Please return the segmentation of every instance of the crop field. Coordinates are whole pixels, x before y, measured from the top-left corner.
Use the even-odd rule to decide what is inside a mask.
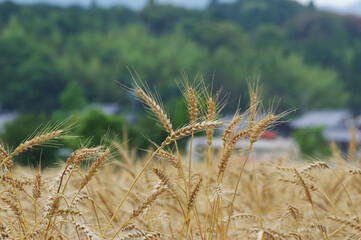
[[[287,113],[276,114],[274,109],[263,110],[258,86],[250,86],[250,108],[245,111],[237,110],[232,120],[226,123],[221,122],[219,117],[223,102],[219,95],[210,93],[203,88],[186,84],[183,91],[189,114],[189,122],[178,129],[173,129],[172,121],[164,110],[159,98],[154,96],[144,84],[135,82],[133,90],[145,107],[164,128],[169,136],[141,155],[129,148],[127,142],[106,141],[100,146],[83,146],[71,153],[67,160],[55,168],[43,170],[13,165],[13,158],[37,146],[53,142],[67,134],[60,126],[49,127],[28,139],[10,152],[3,143],[0,147],[1,170],[0,215],[0,239],[193,239],[361,239],[361,228],[359,216],[361,212],[361,171],[355,158],[356,144],[351,145],[347,158],[332,144],[332,158],[311,162],[297,161],[287,156],[255,162],[253,147],[263,133],[279,123]],[[199,134],[206,134],[208,147],[204,154],[204,161],[192,161],[191,152],[181,153],[176,142],[182,138],[192,139]],[[221,136],[223,145],[219,155],[213,154],[212,142],[215,129],[222,125],[225,129]],[[240,139],[249,139],[249,147],[241,150],[235,148]],[[256,117],[263,112],[267,112],[262,118]]]

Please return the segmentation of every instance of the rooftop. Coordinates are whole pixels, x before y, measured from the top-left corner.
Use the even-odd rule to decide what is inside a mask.
[[[347,126],[348,121],[352,120],[352,114],[350,110],[314,110],[316,111],[311,111],[305,114],[291,122],[290,125],[293,128],[308,128],[324,126],[325,127],[332,127]]]

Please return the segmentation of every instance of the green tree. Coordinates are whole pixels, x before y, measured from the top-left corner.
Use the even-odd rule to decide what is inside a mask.
[[[0,102],[7,108],[17,109],[27,111],[33,110],[42,111],[48,111],[56,108],[59,106],[57,98],[60,93],[64,88],[66,80],[64,75],[57,66],[55,66],[52,50],[44,46],[41,46],[31,39],[27,40],[27,35],[16,18],[12,18],[8,25],[3,31],[0,36],[0,67],[5,70],[0,72]]]
[[[75,81],[71,81],[60,95],[60,99],[61,107],[63,110],[70,111],[79,110],[83,109],[86,105],[86,99],[84,95],[84,92],[79,83]]]

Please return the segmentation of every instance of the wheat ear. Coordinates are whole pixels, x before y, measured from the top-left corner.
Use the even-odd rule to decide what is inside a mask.
[[[81,184],[80,190],[81,189],[92,179],[92,178],[96,173],[99,168],[100,168],[102,164],[106,159],[110,152],[110,150],[108,147],[105,152],[99,156],[95,162],[92,165],[90,169],[85,176]]]
[[[3,146],[0,145],[0,160],[4,160],[8,158],[10,156],[8,154],[3,147]]]
[[[208,107],[207,120],[210,121],[215,121],[216,115],[216,110],[215,103],[212,98],[211,96],[208,100]],[[210,145],[212,144],[213,137],[214,131],[214,127],[210,127],[206,130],[207,138],[207,144]]]
[[[361,226],[350,221],[351,220],[344,219],[337,217],[333,217],[331,216],[327,218],[329,218],[329,219],[334,221],[339,222],[348,226],[356,230],[360,233],[361,233]]]
[[[219,179],[223,174],[228,164],[228,162],[236,145],[239,140],[247,136],[247,135],[249,131],[247,130],[242,130],[244,131],[240,131],[232,137],[232,138],[225,147],[225,148],[222,154],[220,162],[218,166],[219,169],[217,177]]]
[[[312,170],[315,169],[320,169],[318,168],[324,169],[328,169],[329,167],[327,163],[323,162],[315,162],[317,163],[312,163],[309,165],[301,169],[300,173],[303,174],[307,173],[307,172]]]
[[[71,154],[67,160],[66,164],[68,165],[71,163],[75,163],[73,164],[77,165],[82,161],[86,159],[88,157],[95,154],[99,153],[100,149],[100,147],[95,147],[97,148],[82,148],[77,150],[72,153]]]
[[[33,181],[33,190],[32,194],[34,199],[36,199],[40,198],[41,194],[42,180],[41,174],[39,172],[35,177]]]
[[[15,197],[12,193],[8,192],[4,194],[4,195],[0,197],[0,200],[4,202],[11,210],[18,219],[20,219],[22,215],[22,212],[19,206],[17,201],[14,201]]]
[[[199,177],[197,183],[194,188],[191,192],[189,196],[188,202],[187,205],[188,211],[194,206],[196,198],[200,189],[201,184],[203,179],[202,177]]]
[[[265,130],[271,124],[275,121],[276,117],[274,114],[271,114],[267,116],[267,117],[263,119],[259,122],[253,127],[252,126],[252,130],[250,133],[250,142],[253,143],[257,141],[261,135]]]
[[[176,156],[175,156],[172,154],[163,150],[160,150],[158,154],[163,157],[167,159],[173,167],[177,168],[178,170],[181,166],[181,165],[179,161],[180,160],[177,160]]]
[[[63,131],[64,130],[56,130],[58,131],[54,131],[40,135],[35,137],[30,140],[25,141],[25,142],[20,144],[14,151],[11,155],[12,156],[16,156],[27,150],[32,148],[37,145],[39,145],[45,142],[58,137]]]
[[[198,111],[197,102],[198,102],[195,94],[193,89],[191,88],[189,88],[187,93],[188,111],[190,118],[190,124],[194,124],[197,122],[199,110]]]
[[[162,186],[157,189],[148,197],[133,211],[130,217],[130,219],[132,219],[139,216],[140,214],[144,212],[144,210],[150,206],[150,205],[167,189]]]
[[[239,116],[237,112],[234,117],[233,117],[231,122],[224,131],[224,132],[222,136],[223,145],[226,145],[228,142],[231,136],[233,131],[237,125],[237,124],[241,122],[244,117],[244,114],[240,115]]]
[[[201,130],[204,130],[210,127],[215,127],[220,125],[223,123],[216,121],[203,121],[203,122],[190,125],[184,127],[174,132],[166,138],[166,140],[162,143],[161,148],[163,148],[173,142],[179,139],[189,135],[193,132]]]
[[[162,123],[166,131],[170,134],[174,133],[173,132],[172,125],[167,115],[163,110],[160,105],[156,103],[156,101],[146,94],[142,89],[138,89],[136,92],[141,99],[142,99],[145,104],[147,104],[150,109],[158,118]]]

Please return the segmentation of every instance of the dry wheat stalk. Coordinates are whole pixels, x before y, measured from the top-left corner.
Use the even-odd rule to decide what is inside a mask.
[[[78,211],[76,211],[68,209],[59,209],[49,214],[49,216],[54,216],[54,215],[59,216],[66,217],[64,216],[72,215],[76,215],[81,216],[82,214]]]
[[[143,236],[143,233],[136,229],[135,230],[126,234],[119,238],[119,240],[127,240],[139,238]]]
[[[350,172],[348,173],[356,175],[361,175],[361,169],[352,169],[348,171]]]
[[[9,156],[7,152],[5,150],[1,144],[0,146],[0,160],[4,160],[8,158]]]
[[[158,189],[154,189],[156,190],[142,202],[141,203],[135,210],[134,209],[130,217],[130,219],[132,219],[139,216],[139,215],[143,213],[146,208],[150,207],[151,204],[167,189],[163,187],[159,187]]]
[[[251,214],[243,213],[245,214],[240,214],[232,216],[231,216],[229,220],[232,221],[240,220],[241,219],[243,220],[258,221],[258,218],[255,216]],[[228,218],[224,218],[223,221],[223,222],[227,222],[228,220]]]
[[[290,204],[288,204],[287,207],[287,209],[291,216],[296,220],[298,220],[302,218],[302,213],[295,207]]]
[[[188,107],[188,111],[190,118],[190,124],[194,124],[196,123],[198,118],[198,114],[199,110],[198,111],[197,102],[198,104],[197,98],[193,89],[190,87],[187,92],[187,99]]]
[[[159,155],[165,158],[169,161],[171,165],[178,169],[181,167],[179,160],[172,154],[163,150],[162,150],[158,152]]]
[[[194,188],[191,192],[189,196],[187,207],[189,209],[190,209],[194,206],[196,198],[200,189],[201,184],[203,179],[204,178],[200,177],[199,176],[198,181]]]
[[[39,172],[35,177],[33,181],[33,190],[32,194],[34,199],[36,199],[40,198],[41,194],[41,190],[42,182],[41,174]]]
[[[226,145],[228,142],[229,138],[230,138],[233,131],[237,125],[237,124],[241,122],[244,116],[244,114],[240,115],[239,116],[237,111],[231,122],[224,131],[224,132],[221,139],[222,139],[224,145]]]
[[[263,119],[259,122],[253,127],[252,126],[252,130],[250,133],[250,142],[253,143],[257,141],[261,135],[270,124],[272,124],[275,120],[276,119],[275,115],[271,114],[269,115]]]
[[[67,160],[67,165],[71,164],[69,163],[73,163],[76,165],[77,165],[82,161],[86,159],[88,157],[92,155],[98,154],[99,153],[101,148],[99,147],[95,147],[97,148],[82,148],[77,150],[73,152]]]
[[[156,175],[162,182],[164,185],[165,186],[173,192],[175,192],[175,189],[173,184],[171,180],[164,172],[159,169],[155,168],[153,168],[153,171]]]
[[[11,232],[10,228],[5,225],[1,222],[0,223],[0,239],[12,239],[10,238]]]
[[[304,187],[303,186],[303,185],[301,181],[299,181],[292,179],[279,178],[278,180],[286,183],[290,183],[300,186]],[[306,185],[309,190],[314,191],[318,191],[318,189],[315,185],[309,184]],[[304,183],[306,184],[305,181]]]
[[[315,162],[317,163],[312,163],[309,165],[301,169],[300,172],[301,174],[306,173],[309,171],[314,170],[312,169],[317,169],[322,168],[320,169],[325,169],[329,168],[328,164],[324,162]]]
[[[208,100],[208,109],[207,120],[210,121],[215,121],[216,117],[216,110],[215,103],[212,98],[211,96]],[[214,131],[214,127],[211,127],[206,130],[207,138],[207,144],[210,145],[212,144],[213,137]]]
[[[288,236],[292,239],[292,238],[298,240],[302,240],[302,238],[299,234],[294,232],[290,232],[289,234],[288,232]]]
[[[173,132],[172,125],[167,115],[163,110],[159,104],[153,99],[145,93],[146,92],[141,89],[136,90],[136,92],[141,99],[142,99],[145,104],[147,104],[150,109],[158,118],[162,123],[166,131],[170,134],[174,133]]]
[[[9,207],[14,214],[16,218],[21,219],[22,215],[22,210],[21,212],[20,206],[19,206],[17,201],[13,201],[15,200],[15,196],[11,193],[9,192],[7,192],[1,196],[0,199],[3,202]]]
[[[73,203],[71,204],[70,208],[75,208],[79,203],[88,199],[89,199],[89,196],[87,195],[78,195],[75,199]]]
[[[219,197],[219,198],[223,196],[223,191],[222,184],[220,183],[218,183],[213,186],[214,194],[215,196]]]
[[[17,189],[22,190],[24,190],[23,186],[26,185],[30,185],[31,182],[29,181],[21,181],[17,179],[9,177],[10,176],[3,175],[0,177],[0,181],[3,182],[7,183],[8,184],[13,187],[14,185]]]
[[[328,219],[338,222],[339,222],[348,226],[356,230],[360,233],[361,233],[361,227],[360,225],[353,222],[349,220],[334,216],[329,216]]]
[[[99,168],[101,167],[102,163],[106,160],[108,155],[109,155],[110,151],[110,150],[108,147],[105,152],[100,155],[95,162],[94,162],[81,183],[80,189],[84,188],[85,186],[92,178],[96,173]]]
[[[90,230],[88,226],[84,223],[80,223],[75,221],[72,221],[72,222],[76,229],[82,232],[86,235],[87,239],[91,240],[95,240],[100,239],[95,233],[94,231]]]
[[[215,127],[220,125],[223,123],[216,121],[203,121],[203,122],[190,125],[184,127],[174,132],[166,138],[166,140],[162,143],[161,147],[163,148],[173,142],[179,139],[189,135],[193,132],[201,130],[204,130],[210,127]]]
[[[135,225],[131,223],[127,223],[126,226],[124,226],[121,230],[121,232],[126,232],[134,230],[136,227]]]
[[[218,173],[217,178],[219,178],[223,175],[228,164],[228,162],[238,141],[243,138],[246,137],[249,131],[247,130],[242,130],[235,134],[225,147],[225,148],[222,154],[220,162],[218,166]]]
[[[250,103],[250,107],[249,124],[249,128],[252,129],[254,127],[257,113],[258,102],[257,101],[257,93],[255,92],[251,89]]]
[[[60,206],[61,195],[59,194],[55,194],[50,200],[49,198],[50,202],[50,205],[48,207],[49,210],[44,211],[49,213],[46,214],[52,214],[58,210]]]
[[[16,156],[27,150],[32,148],[37,145],[39,145],[45,142],[56,138],[62,133],[63,133],[63,130],[59,130],[55,131],[52,131],[48,133],[45,133],[39,136],[37,136],[20,144],[14,151],[11,155],[12,156]]]

